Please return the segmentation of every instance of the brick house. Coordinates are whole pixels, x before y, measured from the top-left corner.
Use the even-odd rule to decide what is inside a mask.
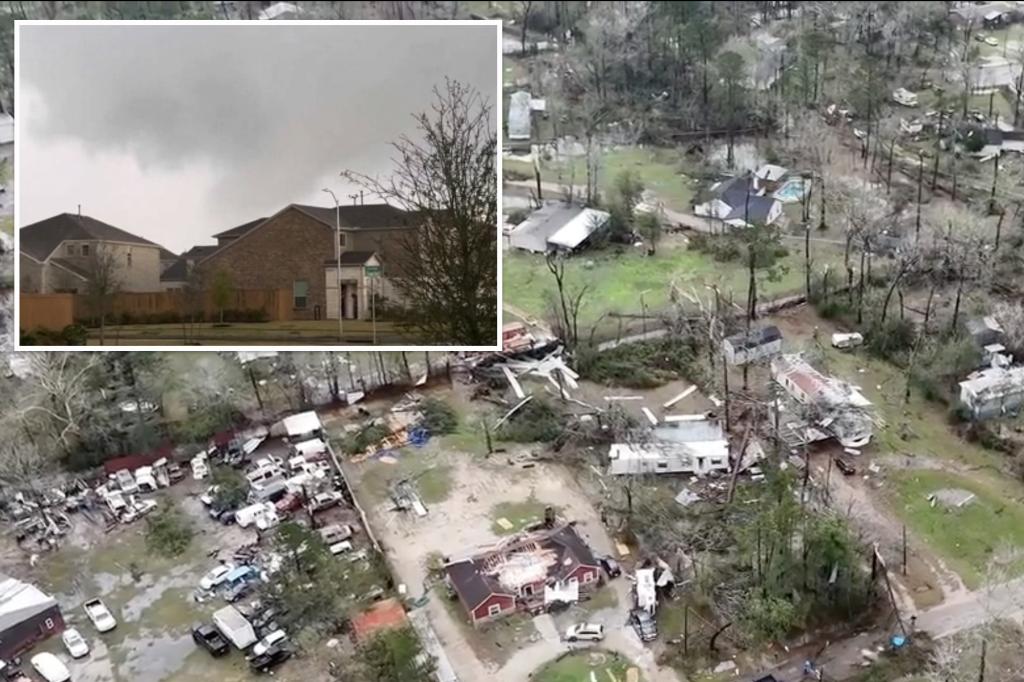
[[[22,292],[31,293],[83,292],[98,253],[110,253],[117,268],[117,276],[121,290],[128,292],[155,292],[160,290],[161,261],[167,262],[172,254],[158,244],[88,216],[63,213],[23,227],[19,230],[20,246],[20,284]]]
[[[488,551],[463,560],[450,562],[445,566],[446,580],[468,613],[475,626],[517,611],[539,612],[555,601],[578,601],[579,593],[595,590],[601,583],[601,571],[593,553],[571,525],[564,525],[557,528],[519,534],[500,543]]]
[[[198,258],[195,265],[204,279],[211,279],[219,271],[227,272],[236,289],[286,289],[292,291],[293,319],[337,319],[337,291],[335,261],[335,208],[291,204],[272,216],[255,220],[214,235],[218,242],[216,248]],[[404,230],[414,229],[415,224],[407,212],[387,204],[340,206],[342,295],[344,303],[343,316],[348,319],[366,319],[370,318],[368,268],[382,273],[374,286],[376,301],[395,297],[391,281],[397,275],[403,255],[396,237]]]
[[[65,626],[57,601],[34,586],[7,576],[0,575],[0,659],[9,660],[41,640],[62,632]]]

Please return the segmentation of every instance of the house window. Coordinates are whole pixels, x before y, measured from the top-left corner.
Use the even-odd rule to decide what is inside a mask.
[[[132,253],[129,251],[126,255],[127,267],[131,268],[132,264]]]
[[[661,470],[669,468],[668,467],[668,462],[662,461],[660,461],[656,463],[656,465],[657,469]]]
[[[293,284],[293,305],[295,309],[302,310],[306,308],[308,304],[308,282],[305,280],[296,280]]]
[[[76,246],[73,244],[67,244],[66,247],[66,251],[67,255],[72,256],[76,255]]]
[[[346,246],[347,242],[347,238],[345,233],[343,232],[339,232],[339,237],[338,235],[339,243],[340,247],[344,248]]]
[[[53,619],[49,618],[47,618],[44,622],[44,626],[46,630],[53,630],[55,625]]]
[[[501,604],[491,604],[488,608],[488,616],[495,616],[501,613]]]
[[[527,585],[523,587],[522,591],[524,596],[532,596],[534,592],[534,588],[533,585]]]
[[[90,249],[89,245],[85,244],[83,244],[81,248],[81,252],[82,256],[89,256],[89,249]]]

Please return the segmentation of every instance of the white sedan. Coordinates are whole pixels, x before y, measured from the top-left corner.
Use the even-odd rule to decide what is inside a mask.
[[[40,676],[47,682],[69,682],[71,679],[70,671],[58,657],[51,653],[45,652],[34,655],[30,660],[33,667]]]
[[[604,625],[587,623],[581,623],[569,627],[566,632],[565,639],[570,642],[583,641],[601,641],[604,637]]]
[[[83,657],[89,654],[90,649],[88,644],[76,628],[68,628],[62,634],[62,640],[65,647],[71,656],[75,659]]]
[[[285,640],[287,636],[284,630],[280,629],[270,633],[252,647],[252,657],[262,656],[275,645]]]
[[[220,585],[226,578],[229,573],[236,567],[232,564],[228,563],[219,565],[207,573],[200,581],[200,588],[205,591],[209,591]]]

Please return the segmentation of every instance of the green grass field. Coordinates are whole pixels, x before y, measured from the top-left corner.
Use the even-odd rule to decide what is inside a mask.
[[[986,569],[996,550],[1003,544],[1019,547],[1024,546],[1024,507],[1004,490],[995,490],[980,480],[934,470],[896,471],[890,477],[896,498],[894,502],[910,527],[941,555],[951,568],[959,574],[967,586],[973,589],[981,585]],[[946,508],[939,502],[933,507],[926,496],[945,488],[964,489],[976,495],[974,500],[961,508]]]
[[[632,667],[626,659],[615,653],[595,649],[583,652],[573,653],[547,664],[530,677],[535,682],[591,682],[595,679],[599,682],[625,682],[628,668]]]
[[[730,292],[739,303],[745,300],[747,288],[747,272],[739,262],[723,263],[695,250],[665,244],[659,247],[655,256],[649,258],[640,250],[625,246],[621,254],[610,249],[599,252],[586,252],[567,260],[565,280],[569,289],[588,288],[580,314],[580,323],[587,329],[609,313],[642,314],[641,291],[648,313],[653,315],[666,309],[669,304],[670,284],[673,280],[687,292],[692,288],[705,298],[708,293],[704,286],[717,285],[726,297]],[[503,295],[506,302],[539,320],[550,317],[550,300],[557,290],[543,256],[510,251],[503,255]],[[759,281],[760,299],[801,291],[804,280],[802,254],[792,251],[783,261],[788,270],[778,281]],[[816,245],[814,257],[817,271],[824,267],[825,262],[839,263],[842,256],[829,245]],[[615,325],[606,319],[601,326],[605,332]]]

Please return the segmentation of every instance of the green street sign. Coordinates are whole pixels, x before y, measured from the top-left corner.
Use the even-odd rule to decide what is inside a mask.
[[[368,265],[364,267],[364,273],[366,277],[371,278],[379,276],[381,269],[379,265]]]

